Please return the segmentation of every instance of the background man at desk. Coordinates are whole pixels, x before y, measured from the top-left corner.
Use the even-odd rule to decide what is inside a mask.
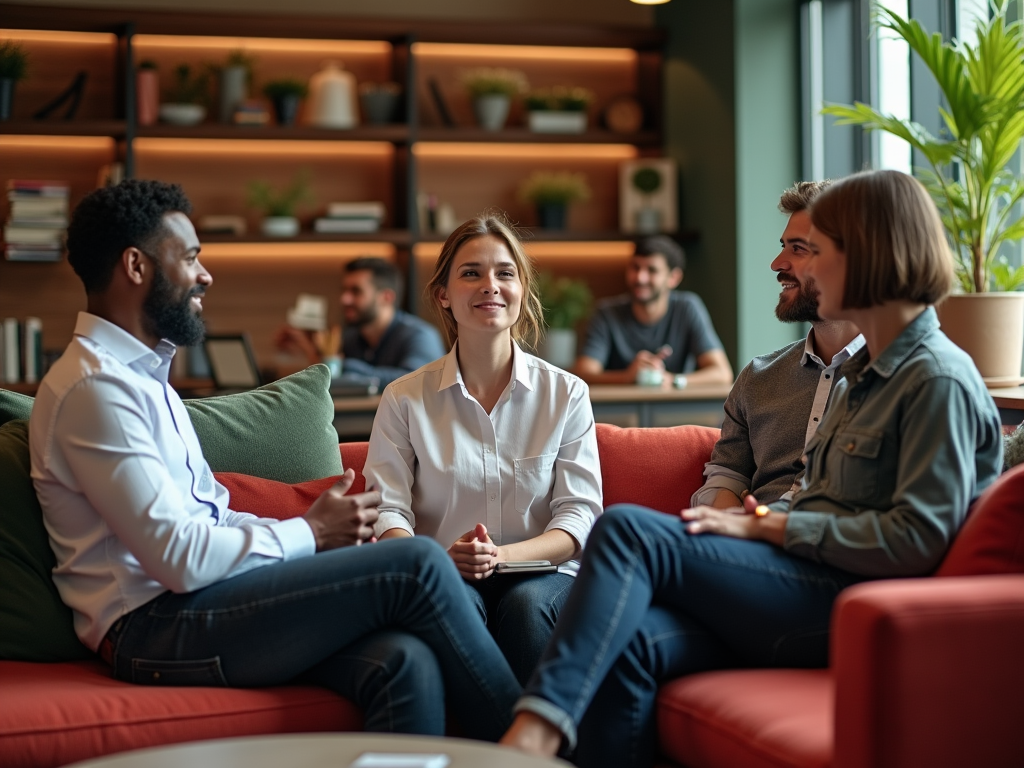
[[[809,208],[815,197],[831,182],[801,182],[783,193],[778,209],[790,217],[781,239],[782,250],[770,265],[782,287],[775,313],[782,322],[809,322],[812,326],[806,338],[769,354],[754,358],[740,373],[727,400],[721,436],[705,469],[706,484],[691,497],[691,506],[709,505],[724,509],[741,505],[740,497],[751,491],[760,503],[769,504],[793,493],[804,471],[803,448],[818,427],[832,392],[834,381],[843,375],[841,366],[865,343],[857,328],[849,322],[824,321],[818,316],[817,289],[805,269],[811,257],[807,241],[811,226]]]
[[[576,363],[575,372],[590,384],[634,384],[642,370],[661,373],[663,386],[684,386],[688,383],[732,383],[732,370],[703,303],[695,293],[674,291],[682,280],[685,260],[682,248],[668,237],[652,236],[639,241],[626,269],[626,282],[630,293],[600,302],[591,321],[582,351]]]
[[[342,340],[343,372],[347,375],[378,378],[382,387],[402,376],[447,354],[439,333],[434,326],[397,308],[402,298],[403,288],[402,276],[394,264],[379,258],[365,257],[348,262],[344,268],[340,300],[345,326]],[[323,360],[308,332],[287,325],[277,336],[278,345],[287,349],[297,349],[307,356],[311,364]]]

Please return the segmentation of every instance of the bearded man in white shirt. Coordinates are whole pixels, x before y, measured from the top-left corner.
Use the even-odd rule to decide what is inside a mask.
[[[152,181],[129,181],[89,194],[75,210],[68,232],[69,261],[85,285],[89,309],[79,315],[73,341],[42,382],[30,422],[32,474],[57,562],[53,577],[64,602],[73,608],[77,635],[111,665],[116,678],[142,684],[262,687],[300,678],[328,687],[363,707],[366,729],[443,735],[445,693],[467,735],[495,740],[507,723],[520,686],[475,611],[462,597],[460,575],[443,549],[427,538],[363,545],[371,538],[380,496],[374,492],[345,497],[354,477],[351,469],[313,504],[305,516],[282,522],[231,510],[227,490],[214,480],[182,402],[166,380],[176,345],[197,343],[203,338],[202,299],[213,279],[199,261],[200,244],[189,218],[190,205],[179,187]]]

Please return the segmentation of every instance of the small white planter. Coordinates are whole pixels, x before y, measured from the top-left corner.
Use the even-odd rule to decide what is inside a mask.
[[[474,109],[478,123],[484,130],[497,131],[504,127],[510,108],[510,96],[496,94],[477,97],[473,102]]]
[[[575,362],[577,337],[575,330],[569,329],[549,328],[542,340],[538,352],[540,357],[553,365],[568,370]]]
[[[297,218],[288,216],[269,216],[264,218],[261,224],[261,230],[263,234],[269,237],[293,237],[299,233],[300,228],[300,224]]]
[[[583,133],[587,127],[587,113],[583,111],[532,110],[528,114],[528,126],[531,131],[541,133]]]

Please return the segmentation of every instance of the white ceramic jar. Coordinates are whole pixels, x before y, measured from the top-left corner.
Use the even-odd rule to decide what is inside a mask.
[[[311,77],[309,85],[309,115],[311,124],[320,127],[340,129],[350,129],[358,125],[358,116],[356,96],[356,80],[353,74],[342,69],[338,62],[326,62],[323,68]]]

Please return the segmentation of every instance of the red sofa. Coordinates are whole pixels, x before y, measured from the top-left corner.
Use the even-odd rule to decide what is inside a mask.
[[[848,590],[841,598],[834,619],[832,668],[820,671],[746,670],[695,674],[664,686],[659,705],[661,744],[665,757],[690,768],[780,766],[859,768],[1024,765],[1024,660],[1024,515],[1018,501],[1024,493],[1024,469],[1009,472],[980,500],[938,575],[951,577],[873,583]],[[351,704],[323,690],[299,686],[257,690],[137,687],[112,680],[101,661],[42,664],[0,661],[0,765],[10,768],[46,768],[117,751],[197,739],[257,734],[359,729],[360,715]],[[698,484],[718,431],[700,427],[634,430],[598,425],[606,506],[627,500],[671,513],[685,505]],[[268,516],[300,515],[331,479],[291,486],[237,475],[217,475],[232,491],[233,506]],[[342,444],[343,465],[361,470],[366,444]]]

